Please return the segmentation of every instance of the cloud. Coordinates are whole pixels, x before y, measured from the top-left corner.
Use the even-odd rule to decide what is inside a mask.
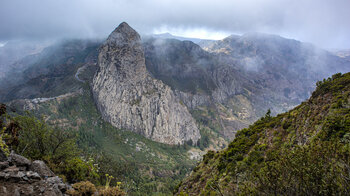
[[[232,32],[219,31],[217,30],[203,27],[199,28],[195,28],[177,27],[170,26],[166,25],[163,25],[153,30],[153,34],[159,34],[171,32],[172,36],[173,35],[190,38],[210,39],[211,40],[220,40],[232,34]]]
[[[323,47],[332,48],[350,48],[350,24],[348,20],[350,16],[348,9],[350,5],[350,0],[305,0],[301,1],[287,0],[190,0],[93,0],[0,0],[0,41],[13,39],[74,38],[99,38],[106,37],[121,21],[126,21],[138,31],[145,34],[167,29],[178,34],[212,37],[217,37],[231,33],[243,33],[255,31],[277,34],[288,37],[314,43]]]

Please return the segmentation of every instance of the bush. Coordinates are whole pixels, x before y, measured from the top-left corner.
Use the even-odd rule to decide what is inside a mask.
[[[211,150],[207,152],[208,153],[203,156],[203,160],[204,164],[206,164],[214,157],[215,153],[215,152]]]
[[[350,191],[348,184],[350,183],[349,176],[350,169],[349,149],[349,145],[344,145],[339,141],[316,141],[310,145],[302,146],[296,146],[292,150],[287,148],[281,149],[275,159],[264,162],[262,167],[257,168],[251,167],[250,169],[252,171],[253,177],[249,180],[256,183],[242,188],[243,192],[248,192],[253,191],[262,193],[265,195],[336,195],[347,195]]]
[[[123,196],[127,194],[125,192],[121,190],[119,186],[117,186],[113,187],[103,188],[99,190],[99,195],[104,196]]]
[[[76,183],[72,185],[72,188],[74,188],[69,190],[68,189],[67,194],[74,196],[89,196],[94,195],[97,191],[95,185],[88,181],[84,181],[82,182]]]
[[[67,194],[74,196],[89,196],[93,195],[108,196],[123,196],[127,194],[120,188],[120,182],[116,184],[118,185],[114,187],[107,186],[101,187],[100,187],[97,189],[94,184],[93,184],[89,181],[81,181],[83,182],[76,183],[72,185],[72,188],[74,188],[69,190],[68,189]]]
[[[37,119],[32,115],[27,116],[16,116],[13,120],[18,123],[18,124],[21,129],[19,133],[19,145],[15,148],[16,152],[21,154],[26,157],[33,159],[42,160],[49,162],[60,163],[66,160],[77,156],[78,152],[77,147],[75,143],[75,136],[68,132],[58,129],[52,129],[42,120]]]
[[[66,178],[69,182],[76,182],[86,180],[94,180],[99,178],[99,176],[97,173],[97,169],[94,167],[93,162],[89,161],[83,161],[80,157],[76,157],[66,161],[64,165],[65,165],[61,172]]]
[[[26,116],[18,115],[14,117],[9,116],[8,125],[6,126],[6,130],[11,130],[11,134],[6,134],[1,131],[0,138],[1,139],[0,146],[3,142],[4,137],[6,137],[5,141],[8,143],[9,147],[16,151],[15,152],[33,160],[44,160],[53,172],[70,182],[75,182],[87,180],[94,180],[99,178],[96,168],[91,160],[87,161],[83,161],[79,155],[80,153],[77,147],[75,135],[68,131],[50,128],[43,120],[38,119],[32,115],[28,114]],[[16,132],[16,135],[12,134],[12,133]]]

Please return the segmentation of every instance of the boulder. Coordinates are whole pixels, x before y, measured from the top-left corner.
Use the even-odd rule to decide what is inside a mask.
[[[24,167],[28,168],[31,164],[31,161],[24,157],[20,155],[13,153],[11,153],[8,158],[9,162],[19,167]]]
[[[34,172],[36,172],[42,177],[50,177],[54,176],[54,174],[47,166],[43,161],[37,160],[35,161],[33,161],[30,167],[30,170]]]
[[[19,172],[19,168],[15,166],[11,166],[2,171],[9,173],[15,173]]]
[[[22,156],[18,155],[12,152],[5,161],[0,162],[0,196],[27,195],[40,195],[57,196],[61,196],[66,195],[65,192],[71,188],[69,185],[64,183],[62,179],[54,175],[54,174],[47,166],[43,161],[34,161],[33,163],[29,160]]]
[[[27,177],[33,180],[41,180],[41,179],[40,175],[36,172],[31,171],[27,171],[26,173]]]
[[[0,170],[7,169],[5,168],[9,167],[9,162],[5,161],[1,162],[0,163]]]

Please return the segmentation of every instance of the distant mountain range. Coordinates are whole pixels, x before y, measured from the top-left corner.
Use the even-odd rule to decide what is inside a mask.
[[[198,118],[205,122],[209,120],[204,114],[213,111],[217,114],[216,121],[219,134],[232,139],[236,130],[246,127],[260,117],[269,109],[275,114],[288,110],[309,97],[317,81],[337,72],[345,72],[350,71],[350,63],[347,59],[308,44],[274,35],[255,33],[251,33],[240,36],[234,35],[218,41],[177,37],[170,34],[162,34],[143,38],[142,43],[147,71],[155,78],[170,86],[177,97],[191,111],[196,112]],[[82,83],[74,78],[75,73],[79,67],[87,66],[91,72],[85,79],[91,83],[96,67],[98,52],[101,42],[95,41],[73,40],[48,47],[38,54],[28,56],[12,65],[21,69],[13,69],[7,78],[3,79],[0,86],[0,100],[7,101],[17,99],[56,96],[77,90]],[[193,41],[199,42],[197,46]]]
[[[192,38],[177,36],[173,35],[169,33],[161,33],[163,34],[159,34],[147,35],[143,36],[143,39],[146,39],[150,37],[153,37],[157,39],[176,39],[182,41],[192,41],[192,42],[197,44],[201,42],[202,41],[208,41],[205,39],[196,38]],[[207,40],[210,41],[212,40]]]
[[[312,45],[274,35],[255,33],[246,34],[241,36],[233,35],[219,41],[177,37],[167,34],[140,37],[129,25],[123,23],[109,37],[106,41],[97,40],[68,40],[48,46],[40,52],[32,53],[7,66],[9,68],[0,80],[0,102],[5,102],[15,111],[31,110],[36,116],[43,116],[50,125],[77,132],[80,148],[97,156],[107,156],[109,161],[103,167],[117,177],[130,182],[133,191],[164,192],[169,193],[179,179],[183,178],[207,150],[217,150],[227,147],[230,141],[234,139],[237,131],[247,127],[271,110],[271,116],[287,111],[309,98],[317,82],[338,72],[350,72],[350,61],[345,57],[317,48]],[[118,164],[122,165],[124,169],[119,168]]]

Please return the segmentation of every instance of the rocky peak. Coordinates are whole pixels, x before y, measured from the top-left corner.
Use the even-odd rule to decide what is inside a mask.
[[[136,45],[140,44],[141,39],[139,34],[125,22],[122,22],[109,36],[106,41],[107,44],[116,46],[117,47],[123,47],[128,46],[133,47],[135,43]]]
[[[153,79],[146,69],[144,53],[139,34],[124,22],[119,25],[111,34],[103,45],[101,46],[98,58],[98,63],[99,69],[94,78],[93,83],[93,93],[96,104],[104,119],[109,122],[115,127],[133,131],[151,139],[160,142],[170,144],[182,144],[186,141],[190,140],[195,144],[200,137],[199,131],[192,117],[185,106],[181,104],[169,86],[159,80]]]
[[[147,75],[147,71],[145,65],[144,54],[139,34],[127,24],[128,23],[123,22],[111,33],[105,42],[101,47],[98,59],[100,69],[108,67],[109,77],[117,77],[118,80],[129,81],[137,75],[139,76],[139,79],[143,79]],[[113,60],[113,65],[109,64]]]

